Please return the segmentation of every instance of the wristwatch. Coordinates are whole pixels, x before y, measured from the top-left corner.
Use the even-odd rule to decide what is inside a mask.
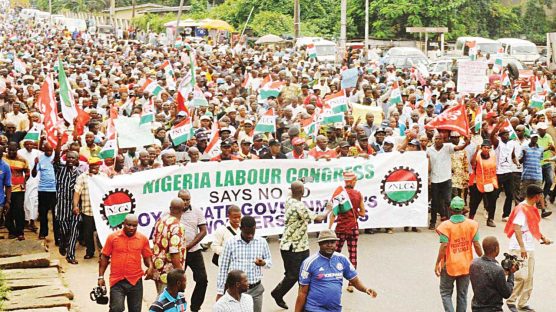
[[[104,279],[104,276],[100,276],[99,275],[98,280],[103,279]]]

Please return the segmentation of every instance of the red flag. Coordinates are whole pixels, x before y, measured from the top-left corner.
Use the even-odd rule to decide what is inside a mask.
[[[58,115],[57,106],[56,101],[54,95],[54,85],[52,80],[50,76],[47,76],[41,87],[38,102],[39,111],[43,114],[44,118],[44,123],[46,135],[46,138],[51,147],[55,149],[58,142],[57,137],[57,133],[64,130],[59,128],[60,121]],[[64,131],[62,139],[62,144],[67,141],[67,135]]]
[[[77,107],[77,110],[78,114],[74,121],[74,128],[73,135],[75,136],[79,136],[83,135],[85,125],[89,122],[90,118],[90,115],[79,107]]]
[[[464,136],[469,136],[469,121],[467,116],[467,112],[464,104],[460,104],[449,108],[434,118],[428,123],[425,126],[425,128],[430,129],[437,129],[455,131],[459,133]]]

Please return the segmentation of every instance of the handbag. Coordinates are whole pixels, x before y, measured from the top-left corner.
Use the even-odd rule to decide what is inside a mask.
[[[489,193],[494,191],[494,185],[491,183],[487,183],[483,185],[483,188],[485,193]],[[482,167],[481,173],[482,171],[483,182],[485,181],[484,172],[484,168],[482,162],[482,158],[479,154],[478,156],[481,163],[481,169]]]
[[[212,263],[217,266],[218,266],[219,260],[219,255],[215,253],[214,252],[212,259]],[[235,231],[230,227],[232,226],[227,226],[228,231],[234,236],[236,236],[237,235]]]

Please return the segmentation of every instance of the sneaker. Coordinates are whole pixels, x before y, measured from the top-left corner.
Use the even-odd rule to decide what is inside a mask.
[[[552,215],[552,211],[548,211],[544,210],[543,212],[542,210],[541,217],[544,218],[545,218],[551,215]]]
[[[517,305],[511,304],[507,304],[508,309],[512,312],[518,312],[518,310],[516,306]]]
[[[508,221],[508,217],[503,217],[502,220],[502,222],[507,222]]]
[[[487,222],[487,226],[492,227],[496,227],[496,225],[492,219],[488,219]]]

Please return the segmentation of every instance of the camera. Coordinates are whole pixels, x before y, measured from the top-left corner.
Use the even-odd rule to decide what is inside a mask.
[[[96,301],[97,304],[105,305],[108,304],[109,299],[106,294],[107,294],[107,292],[106,287],[102,286],[96,286],[90,293],[90,298],[92,301]]]
[[[511,271],[511,268],[515,266],[518,270],[520,268],[523,261],[524,260],[519,260],[517,256],[506,253],[504,253],[505,258],[501,261],[501,265],[503,269],[507,271]]]

